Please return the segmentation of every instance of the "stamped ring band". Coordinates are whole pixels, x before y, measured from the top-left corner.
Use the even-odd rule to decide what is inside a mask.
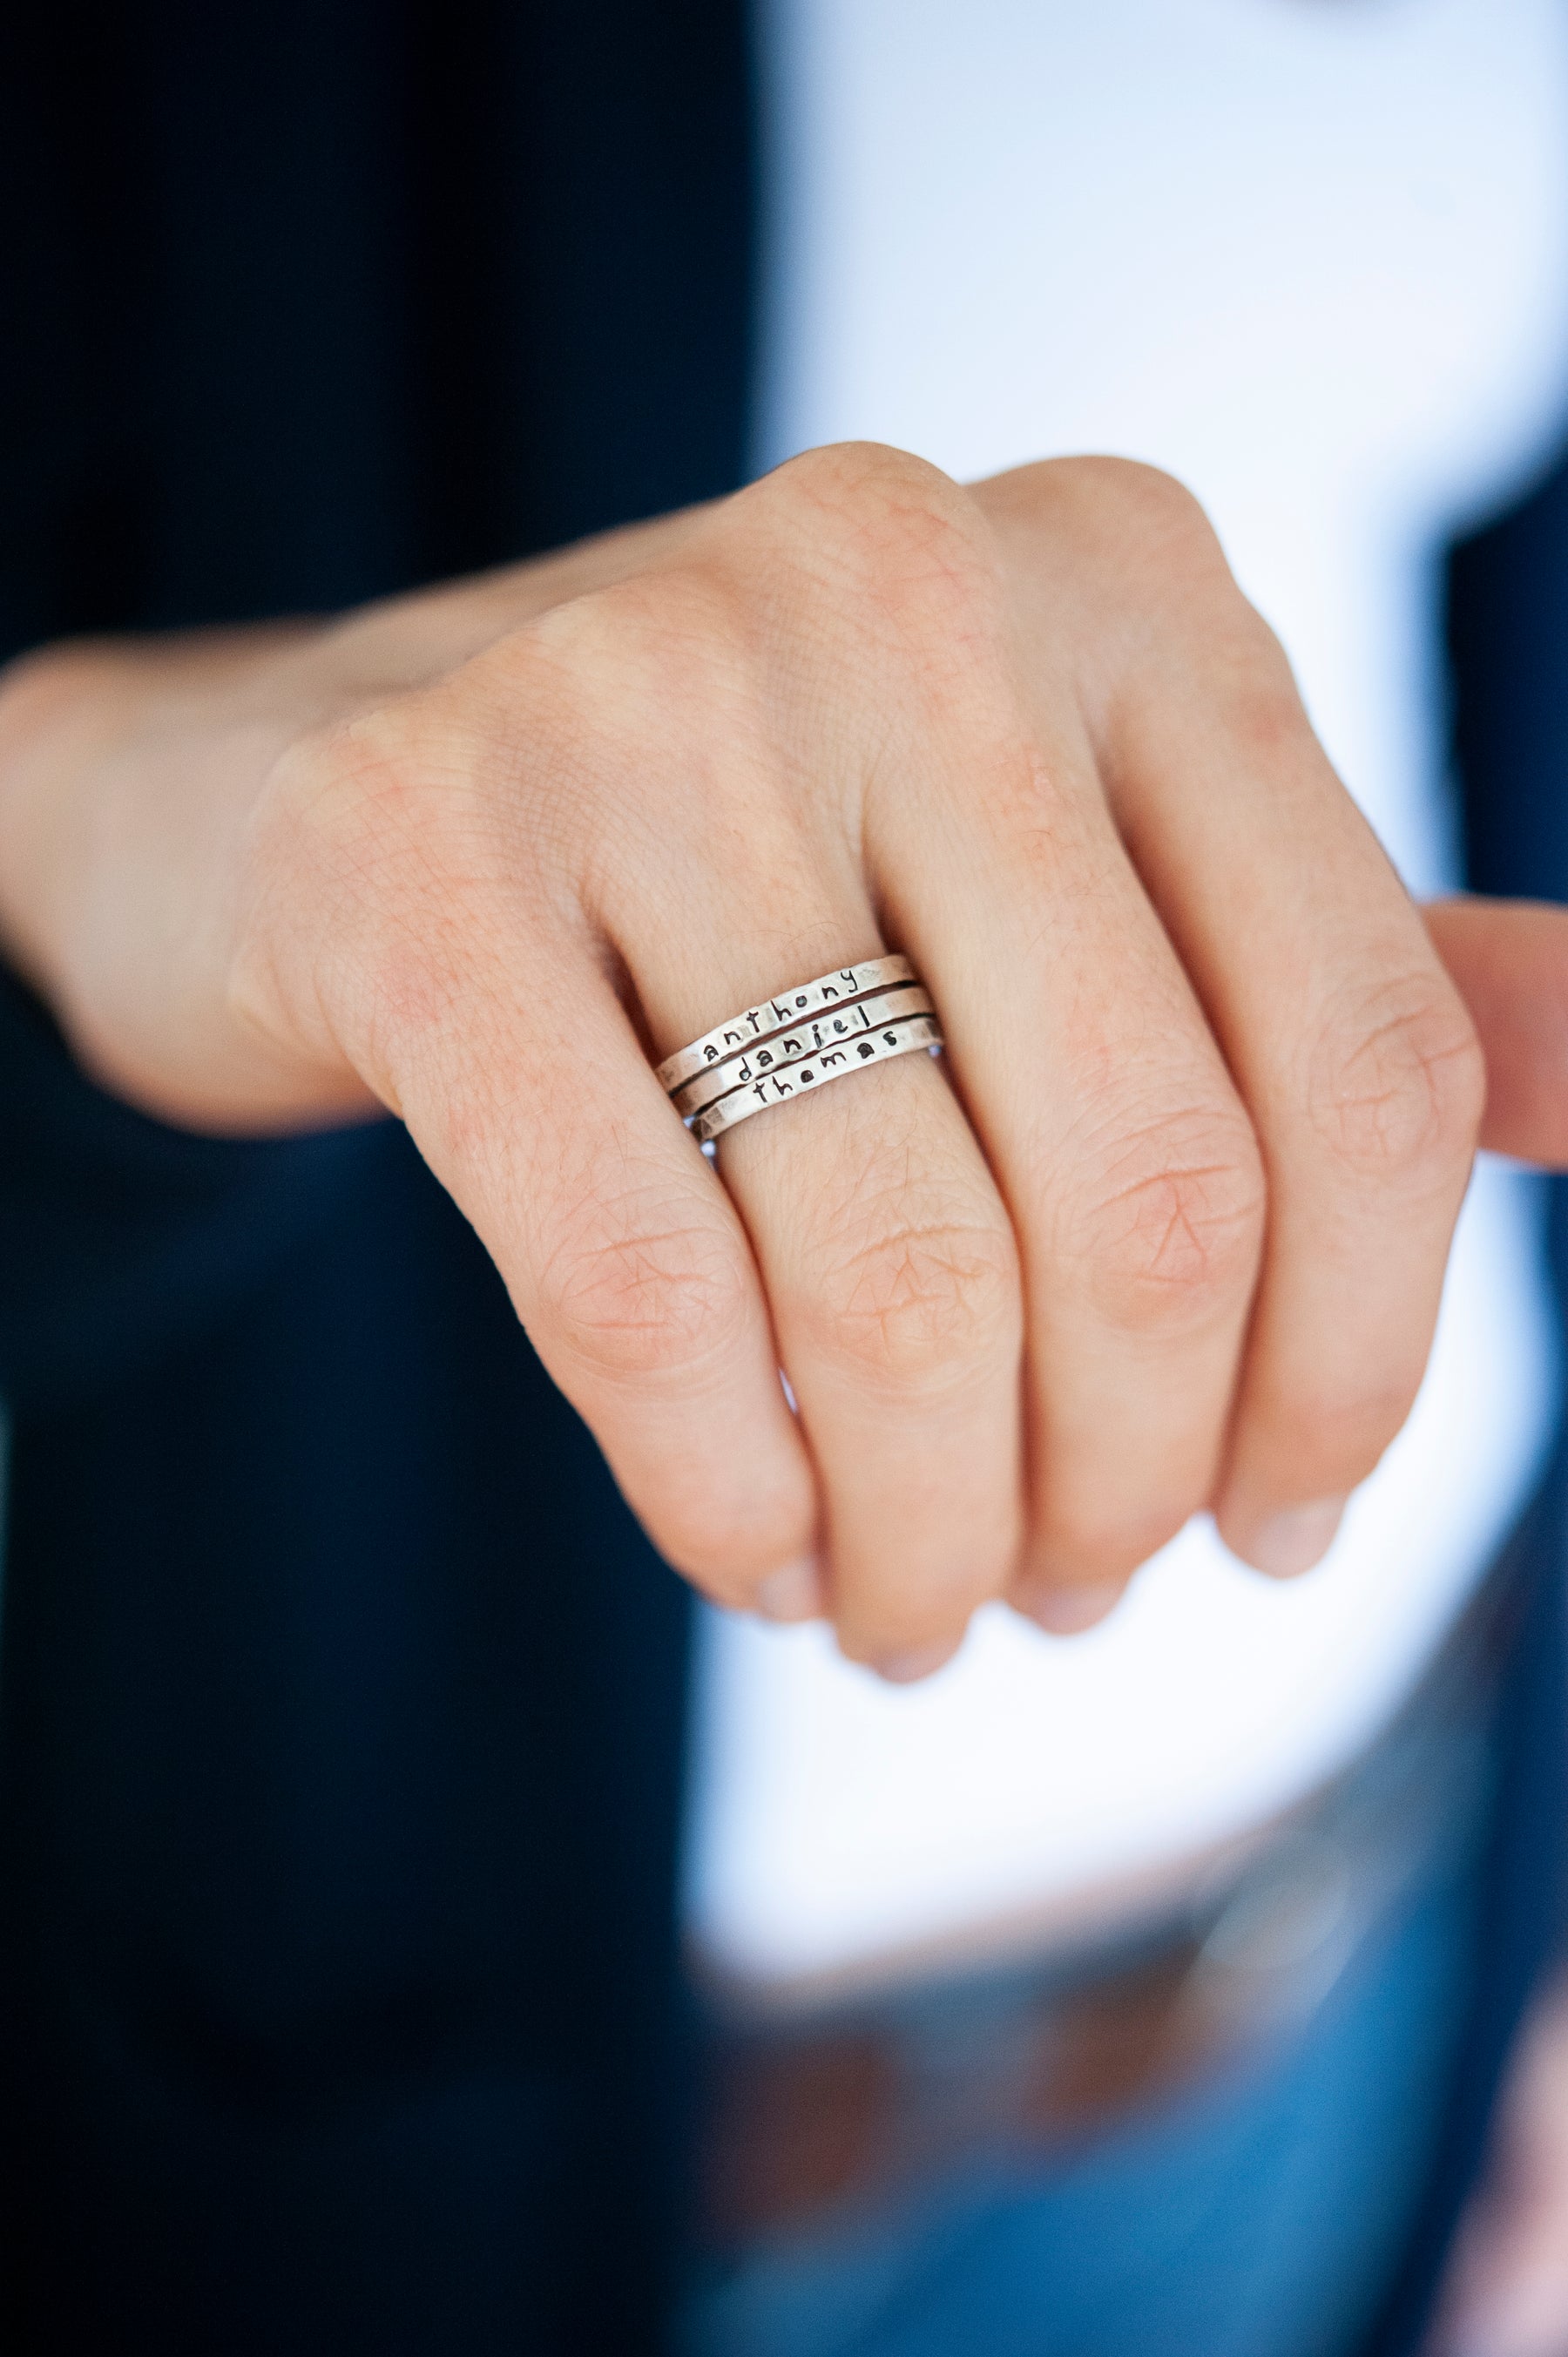
[[[658,1065],[657,1077],[666,1092],[672,1092],[708,1066],[818,1010],[917,978],[912,963],[903,955],[891,955],[826,974],[812,982],[800,985],[731,1017]]]
[[[736,1050],[669,1093],[682,1116],[694,1115],[734,1089],[749,1085],[771,1071],[832,1049],[885,1025],[911,1016],[935,1014],[932,1003],[922,984],[911,981],[840,1006],[829,1006],[787,1028],[770,1034],[742,1050]]]
[[[789,989],[728,1020],[660,1064],[657,1076],[703,1146],[751,1115],[857,1069],[921,1049],[935,1052],[944,1041],[930,999],[908,958],[893,956],[843,968]]]

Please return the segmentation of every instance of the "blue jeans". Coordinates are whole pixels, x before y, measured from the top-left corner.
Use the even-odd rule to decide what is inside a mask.
[[[884,2214],[831,2218],[746,2252],[694,2287],[682,2317],[681,2357],[1338,2357],[1355,2348],[1398,2261],[1437,2136],[1477,1948],[1474,1867],[1450,1854],[1367,1937],[1309,2019],[1201,2086],[1032,2163],[976,2162]]]

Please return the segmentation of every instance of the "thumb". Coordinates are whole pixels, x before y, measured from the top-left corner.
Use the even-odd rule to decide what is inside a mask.
[[[1568,1168],[1568,908],[1466,896],[1427,904],[1422,911],[1434,946],[1468,1008],[1485,1054],[1488,1098],[1479,1142],[1487,1148],[1552,1168]]]

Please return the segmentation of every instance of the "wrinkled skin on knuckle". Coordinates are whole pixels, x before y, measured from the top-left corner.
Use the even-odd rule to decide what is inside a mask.
[[[858,1386],[883,1396],[940,1397],[962,1391],[1021,1348],[1022,1327],[1015,1245],[1008,1231],[960,1210],[928,1207],[926,1216],[874,1207],[825,1246],[814,1265],[814,1288],[793,1308],[815,1351]]]
[[[539,1312],[556,1347],[594,1375],[620,1387],[696,1378],[736,1343],[747,1321],[750,1308],[750,1275],[736,1240],[720,1222],[693,1221],[689,1208],[661,1202],[654,1189],[585,1200],[556,1237],[533,1282]]]
[[[1307,1094],[1310,1119],[1337,1164],[1353,1181],[1421,1193],[1462,1186],[1477,1145],[1485,1102],[1486,1078],[1483,1054],[1462,1002],[1442,976],[1424,973],[1390,979],[1332,1009],[1319,1029],[1308,1066]]]
[[[1236,1314],[1255,1282],[1264,1224],[1264,1181],[1257,1146],[1243,1118],[1226,1110],[1200,1107],[1136,1120],[1097,1141],[1067,1215],[1063,1243],[1068,1264],[1083,1271],[1089,1298],[1113,1329],[1130,1334],[1180,1333]]]

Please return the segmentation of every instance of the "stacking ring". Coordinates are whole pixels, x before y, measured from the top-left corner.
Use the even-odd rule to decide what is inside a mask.
[[[823,1008],[820,1013],[728,1055],[669,1093],[682,1116],[695,1115],[735,1088],[750,1085],[777,1069],[836,1049],[863,1034],[912,1016],[935,1014],[932,1004],[921,983],[912,981],[839,1006]]]
[[[938,1051],[944,1042],[932,1003],[907,957],[891,956],[830,972],[740,1012],[660,1063],[656,1074],[699,1143],[707,1144],[751,1115],[866,1065],[920,1049]]]

